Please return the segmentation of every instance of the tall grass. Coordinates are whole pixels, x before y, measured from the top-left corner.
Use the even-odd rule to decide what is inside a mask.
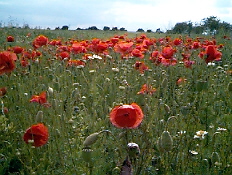
[[[149,53],[145,54],[144,62],[149,66],[149,70],[142,74],[133,67],[136,60],[141,61],[139,58],[121,59],[119,54],[111,50],[109,55],[113,57],[100,60],[89,60],[84,68],[66,67],[65,62],[54,59],[55,48],[48,46],[40,48],[42,55],[39,62],[34,62],[28,67],[22,68],[17,61],[17,68],[9,75],[0,75],[0,87],[7,87],[7,94],[0,99],[2,107],[7,107],[10,112],[0,114],[0,174],[68,174],[119,174],[123,162],[128,155],[127,143],[133,142],[139,144],[140,152],[132,162],[133,174],[227,174],[231,174],[232,157],[231,150],[232,104],[231,99],[232,93],[228,86],[231,81],[231,54],[231,40],[225,40],[219,35],[216,41],[225,45],[222,49],[222,63],[214,65],[208,65],[198,57],[200,50],[195,51],[191,56],[196,62],[191,69],[185,68],[181,63],[174,66],[157,66],[149,61]],[[32,50],[31,43],[36,36],[43,34],[50,39],[61,38],[63,42],[72,39],[87,40],[95,37],[105,40],[119,33],[96,31],[54,31],[38,30],[0,29],[0,50],[2,51],[14,45],[19,45]],[[130,104],[134,101],[141,106],[145,116],[141,126],[135,129],[117,129],[110,123],[109,114],[114,106],[122,104]],[[22,138],[26,129],[33,124],[37,123],[36,118],[38,111],[43,111],[43,122],[49,129],[49,140],[47,144],[41,147],[37,148],[25,143]],[[30,97],[43,91],[48,91],[49,87],[54,90],[48,94],[48,102],[52,104],[50,108],[46,108],[36,103],[29,103]],[[163,131],[168,131],[172,139],[170,151],[165,151],[158,143]],[[95,143],[91,145],[88,151],[84,150],[83,142],[90,134],[106,130],[99,137]],[[148,94],[136,94],[146,82],[156,88],[156,92],[152,95]],[[209,132],[204,139],[193,138],[196,132],[201,130]],[[17,40],[13,43],[7,43],[5,38],[9,35],[13,35]],[[178,86],[175,81],[180,77],[184,77],[188,81]],[[148,34],[150,38],[161,38],[165,35]],[[134,38],[140,34],[128,34],[128,38]],[[179,47],[175,57],[180,57],[181,49]],[[72,55],[76,58],[81,58],[81,55]],[[26,37],[27,33],[31,33],[31,37]],[[111,69],[116,67],[119,71],[115,71]],[[172,40],[177,36],[171,36]]]

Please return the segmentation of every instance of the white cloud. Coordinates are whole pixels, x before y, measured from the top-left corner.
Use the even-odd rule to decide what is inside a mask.
[[[85,28],[92,26],[96,26],[101,29],[104,26],[115,27],[124,27],[128,30],[136,30],[139,28],[156,30],[158,28],[165,30],[174,26],[177,22],[192,21],[193,23],[198,22],[204,18],[211,16],[217,16],[220,20],[232,23],[232,2],[227,0],[164,0],[160,1],[156,0],[94,0],[83,1],[81,0],[76,1],[68,0],[64,1],[58,0],[43,0],[32,2],[29,0],[20,0],[22,1],[14,0],[8,1],[0,0],[0,12],[1,20],[6,23],[10,16],[14,19],[18,20],[16,22],[21,24],[23,20],[30,25],[45,27],[68,25],[74,29],[78,27]]]

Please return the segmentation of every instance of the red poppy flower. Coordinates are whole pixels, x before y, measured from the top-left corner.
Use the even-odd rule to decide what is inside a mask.
[[[132,50],[131,55],[135,57],[142,58],[140,59],[144,58],[144,55],[142,51],[136,48]]]
[[[141,123],[143,119],[144,115],[142,110],[139,105],[135,104],[137,103],[132,103],[131,105],[127,105],[127,104],[119,106],[114,107],[110,113],[110,120],[113,125],[119,128],[129,128],[129,129],[138,127]]]
[[[182,43],[182,39],[178,38],[177,38],[173,40],[173,44],[177,46],[181,44]]]
[[[176,85],[180,85],[186,83],[187,79],[186,79],[182,77],[181,76],[178,80],[177,78]]]
[[[67,66],[71,66],[84,67],[85,66],[85,62],[81,60],[69,60]]]
[[[10,35],[7,37],[7,42],[14,42],[14,37]]]
[[[133,51],[133,47],[134,43],[132,42],[121,42],[117,43],[114,47],[115,52],[120,53],[123,59],[124,57],[128,58],[128,54],[131,53],[132,49]]]
[[[66,59],[70,59],[70,55],[69,52],[65,51],[58,53],[57,56],[59,58],[62,60]]]
[[[171,46],[167,46],[163,48],[161,53],[162,57],[164,57],[166,59],[172,59],[175,52],[176,52],[175,48],[174,50]]]
[[[136,93],[139,94],[150,94],[151,95],[156,92],[156,88],[153,88],[153,87],[146,84],[144,84],[139,92]]]
[[[46,107],[50,107],[51,106],[47,101],[46,95],[46,91],[44,91],[39,94],[41,95],[33,95],[30,101],[31,102],[35,102],[40,104]]]
[[[88,52],[87,51],[86,47],[82,45],[80,44],[82,43],[74,42],[72,45],[71,51],[75,54],[84,53]]]
[[[7,92],[7,88],[6,87],[2,87],[1,89],[0,87],[0,97],[3,97]]]
[[[31,144],[36,147],[39,147],[45,145],[47,143],[49,135],[48,129],[44,124],[40,123],[36,124],[35,124],[28,128],[24,134],[23,139],[27,144],[31,142],[29,141],[32,141]]]
[[[214,61],[220,61],[221,59],[222,53],[217,50],[215,46],[216,45],[208,45],[205,50],[205,51],[200,53],[199,56],[200,57],[206,60],[204,61],[207,63]]]
[[[19,46],[14,46],[12,49],[13,52],[17,54],[19,54],[23,52],[24,48],[23,48]]]
[[[38,35],[40,36],[37,36],[33,42],[33,46],[36,48],[38,48],[44,45],[47,45],[48,43],[48,38],[47,37],[43,35]]]
[[[15,69],[16,65],[15,67],[15,62],[17,59],[17,57],[15,53],[8,51],[2,51],[4,52],[0,52],[0,75],[1,75],[5,73],[11,72]]]
[[[148,66],[146,66],[144,62],[136,61],[136,64],[135,62],[134,67],[135,69],[140,71],[140,73],[144,73],[146,69],[147,71],[149,69]]]

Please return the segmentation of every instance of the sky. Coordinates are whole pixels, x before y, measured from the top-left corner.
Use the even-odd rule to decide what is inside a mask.
[[[65,25],[69,26],[69,29],[75,30],[77,28],[87,28],[95,25],[99,29],[103,29],[104,26],[121,28],[122,27],[129,31],[135,31],[140,28],[154,31],[158,28],[165,31],[174,27],[176,23],[191,21],[193,24],[198,23],[204,18],[215,16],[222,22],[224,21],[232,24],[232,0],[38,0],[40,1],[32,0],[0,0],[0,23],[2,26],[6,26],[10,24],[21,26],[26,24],[33,28],[49,28],[53,29]]]

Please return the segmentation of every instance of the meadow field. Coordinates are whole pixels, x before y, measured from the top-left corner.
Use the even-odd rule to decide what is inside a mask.
[[[162,174],[193,175],[232,174],[232,75],[232,42],[229,35],[201,36],[173,35],[150,33],[134,33],[115,31],[94,31],[82,30],[78,31],[17,29],[1,28],[0,33],[0,157],[0,174],[51,175],[115,175],[119,174],[150,175]]]

